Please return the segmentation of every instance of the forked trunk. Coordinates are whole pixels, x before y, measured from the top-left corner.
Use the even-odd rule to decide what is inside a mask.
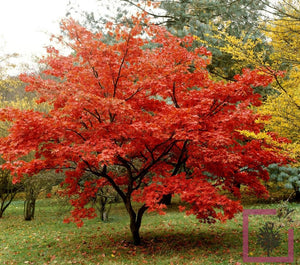
[[[130,229],[132,236],[134,245],[140,245],[141,243],[140,230],[142,218],[144,213],[148,208],[146,205],[144,205],[139,209],[137,213],[133,210],[130,199],[125,203],[128,214],[129,212],[130,220]]]
[[[130,222],[130,228],[132,235],[134,245],[139,245],[141,244],[141,240],[139,231],[140,227],[140,224],[139,224],[135,221],[130,218],[131,219]]]

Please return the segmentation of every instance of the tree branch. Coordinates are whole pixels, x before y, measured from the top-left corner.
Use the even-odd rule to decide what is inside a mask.
[[[140,224],[141,226],[142,217],[145,212],[145,211],[150,207],[146,206],[146,204],[143,204],[142,206],[138,211],[136,222],[139,228]]]
[[[114,82],[114,86],[113,97],[117,96],[116,95],[116,92],[118,83],[121,76],[121,72],[127,56],[129,49],[129,42],[131,38],[130,32],[129,35],[126,41],[126,49],[124,53],[124,55],[122,59],[121,63],[119,67],[118,74],[116,80]]]
[[[127,170],[129,178],[132,179],[133,179],[133,175],[132,172],[131,167],[128,161],[120,156],[119,154],[117,157],[117,158]]]
[[[138,88],[132,95],[131,95],[124,100],[127,101],[134,97],[135,95],[143,89],[143,87]]]
[[[75,130],[66,128],[66,131],[70,131],[75,133],[76,134],[82,139],[85,141],[86,141],[86,139],[83,135],[76,131]]]
[[[166,147],[162,153],[156,159],[152,160],[150,164],[142,169],[139,174],[135,177],[134,176],[134,180],[136,180],[140,178],[143,178],[156,163],[162,160],[163,157],[167,155],[176,143],[178,141],[173,141],[167,146]],[[170,139],[174,136],[172,135],[165,143],[167,143],[167,141],[172,140]]]
[[[102,123],[101,117],[97,110],[98,109],[95,109],[95,113],[92,112],[85,108],[83,110],[87,112],[91,115],[98,120],[99,123]]]
[[[161,18],[176,19],[176,17],[168,15],[159,15],[148,11],[140,6],[129,0],[121,0],[128,3],[134,6],[140,10],[155,18]]]
[[[181,152],[178,159],[175,167],[172,173],[172,176],[175,176],[179,171],[182,164],[186,159],[183,159],[183,157],[186,151],[186,147],[188,142],[186,139],[181,150]]]
[[[284,92],[291,100],[294,105],[300,110],[300,105],[298,105],[287,91],[281,84],[278,79],[277,75],[275,74],[274,73],[274,77],[277,84],[280,88],[280,90],[281,88],[283,92],[284,90]]]
[[[172,93],[171,97],[174,104],[176,108],[180,108],[180,107],[177,101],[176,96],[176,84],[174,80],[173,85]]]
[[[92,169],[91,165],[88,162],[88,161],[83,160],[83,161],[87,166],[90,172],[95,175],[101,177],[105,178],[111,185],[115,190],[121,197],[125,204],[126,202],[126,197],[124,193],[120,188],[114,181],[107,173],[107,167],[108,166],[104,165],[102,171],[100,172],[96,169],[97,170]]]

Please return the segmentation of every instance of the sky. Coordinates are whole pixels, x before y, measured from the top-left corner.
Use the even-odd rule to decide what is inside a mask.
[[[52,43],[50,41],[51,34],[56,34],[60,33],[59,22],[66,15],[69,0],[0,0],[0,58],[5,54],[17,53],[20,55],[17,61],[14,62],[20,66],[11,72],[19,72],[22,64],[28,64],[32,65],[37,55],[39,57],[46,53],[45,52],[45,47]],[[84,10],[89,11],[93,10],[95,7],[95,0],[77,0]]]

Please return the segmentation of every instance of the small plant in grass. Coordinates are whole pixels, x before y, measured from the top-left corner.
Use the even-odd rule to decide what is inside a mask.
[[[277,209],[277,216],[280,223],[280,227],[290,226],[289,225],[293,222],[293,220],[295,209],[291,208],[288,202],[288,200],[284,201],[282,201]]]
[[[263,227],[259,229],[258,240],[259,245],[266,251],[268,256],[270,256],[271,252],[280,245],[282,240],[281,236],[279,232],[279,228],[272,222],[266,222]]]
[[[267,257],[268,255],[269,257],[273,250],[279,247],[282,241],[282,234],[280,233],[282,228],[286,227],[292,223],[293,222],[292,215],[295,210],[296,209],[291,209],[288,204],[288,201],[283,201],[279,206],[277,210],[277,214],[278,222],[274,222],[270,221],[264,223],[264,224],[260,229],[259,227],[259,232],[257,237],[258,241],[258,243],[263,249],[263,250],[267,252]]]

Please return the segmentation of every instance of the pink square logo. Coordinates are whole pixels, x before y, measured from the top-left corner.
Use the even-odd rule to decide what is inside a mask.
[[[249,228],[249,215],[276,215],[276,210],[274,209],[245,209],[243,212],[243,261],[246,262],[257,262],[261,263],[266,262],[293,262],[294,257],[293,240],[294,234],[293,236],[293,231],[292,229],[288,230],[288,256],[286,257],[249,257],[249,232],[248,234]]]

